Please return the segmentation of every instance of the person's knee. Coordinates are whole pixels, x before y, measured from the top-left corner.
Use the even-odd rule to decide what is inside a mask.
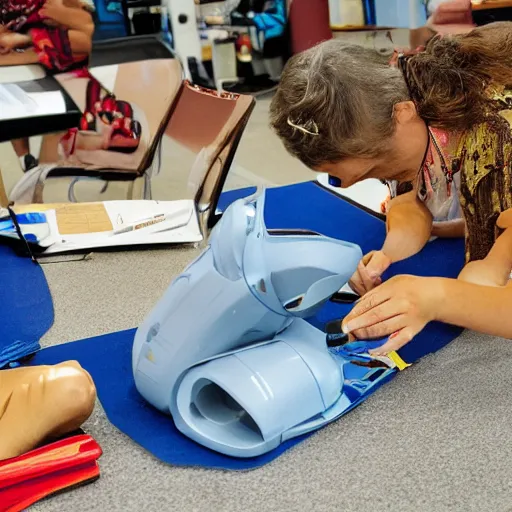
[[[57,365],[52,369],[52,373],[48,378],[47,384],[51,390],[51,395],[49,398],[54,401],[55,408],[61,411],[63,421],[71,421],[75,419],[78,421],[85,421],[90,415],[94,408],[96,397],[96,390],[92,379],[88,373],[75,361],[70,361]]]

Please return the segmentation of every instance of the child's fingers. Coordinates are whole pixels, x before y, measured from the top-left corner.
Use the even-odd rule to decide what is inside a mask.
[[[365,266],[368,265],[368,264],[374,255],[376,251],[372,251],[363,256],[362,262]]]
[[[364,291],[367,292],[373,289],[374,285],[374,281],[370,276],[366,267],[363,262],[364,261],[360,261],[357,269],[362,281],[364,287]]]
[[[362,296],[366,293],[366,289],[359,271],[359,266],[358,268],[352,277],[349,282],[350,287],[360,296]]]
[[[406,316],[393,301],[388,301],[361,315],[351,319],[347,322],[342,324],[342,328],[344,333],[354,332],[359,339],[363,338],[372,339],[381,338],[391,334],[406,326]]]
[[[374,280],[382,275],[386,271],[390,264],[389,258],[381,251],[377,251],[369,261],[366,265],[367,272],[370,278]]]

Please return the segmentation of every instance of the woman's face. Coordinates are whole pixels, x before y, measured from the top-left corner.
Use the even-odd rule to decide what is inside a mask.
[[[395,116],[396,124],[395,131],[389,142],[389,149],[385,155],[371,158],[355,157],[347,158],[339,162],[323,164],[316,171],[329,174],[340,179],[342,188],[346,188],[364,179],[373,178],[388,180],[397,180],[402,182],[415,180],[425,155],[428,142],[428,132],[424,121],[417,115],[416,110],[412,102],[404,102],[395,106]]]

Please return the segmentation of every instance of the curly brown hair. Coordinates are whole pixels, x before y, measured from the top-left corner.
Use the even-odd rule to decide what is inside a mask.
[[[270,114],[271,125],[282,140],[287,150],[310,168],[317,168],[322,164],[336,162],[348,157],[373,157],[385,154],[395,128],[393,112],[396,103],[413,100],[420,116],[431,126],[454,131],[463,131],[499,115],[500,106],[493,100],[490,90],[512,84],[512,22],[500,22],[478,28],[467,34],[447,37],[434,36],[429,42],[424,51],[404,59],[399,69],[389,65],[390,56],[381,55],[373,49],[349,44],[337,39],[329,40],[291,58],[284,69],[278,89],[271,103]]]

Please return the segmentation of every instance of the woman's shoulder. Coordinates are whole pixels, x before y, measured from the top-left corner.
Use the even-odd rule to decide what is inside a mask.
[[[465,176],[465,181],[470,192],[474,193],[477,186],[484,177],[493,172],[511,164],[512,148],[512,135],[511,131],[512,111],[502,113],[503,122],[491,121],[479,124],[464,133],[459,143],[457,154],[460,164],[461,171]]]

